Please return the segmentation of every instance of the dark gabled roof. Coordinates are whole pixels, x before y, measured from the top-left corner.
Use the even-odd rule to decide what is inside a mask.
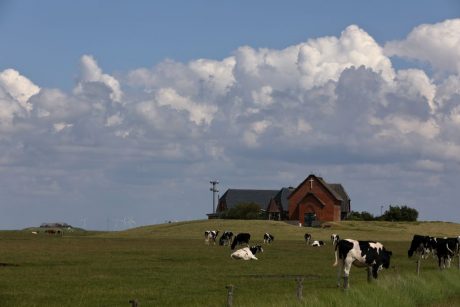
[[[278,213],[282,211],[280,205],[272,198],[269,203],[266,210],[271,213]]]
[[[275,197],[280,190],[260,190],[238,189],[228,189],[222,196],[219,201],[220,202],[225,201],[227,210],[228,209],[232,208],[241,203],[255,203],[259,205],[262,209],[266,209],[271,199]]]
[[[326,188],[337,200],[342,201],[343,201],[342,197],[335,189],[331,187],[331,185],[324,181],[325,180],[321,177],[316,177]]]
[[[283,210],[284,211],[288,211],[289,207],[288,198],[294,189],[293,187],[289,187],[287,188],[285,187],[278,191],[278,192],[275,197],[275,201],[282,206]]]
[[[341,184],[328,184],[336,193],[340,195],[342,200],[341,207],[341,211],[344,212],[350,212],[350,199],[344,188]]]

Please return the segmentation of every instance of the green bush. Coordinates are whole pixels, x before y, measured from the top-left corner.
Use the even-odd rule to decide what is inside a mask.
[[[234,207],[227,210],[219,216],[223,219],[239,219],[248,220],[259,219],[263,219],[263,214],[259,205],[254,203],[241,203],[239,204],[238,204]]]
[[[390,221],[417,221],[418,215],[419,214],[417,210],[406,206],[392,206],[390,205],[388,210],[381,216],[381,220]]]
[[[366,221],[372,221],[376,219],[372,214],[366,211],[359,212],[357,211],[351,211],[347,219],[349,220]]]

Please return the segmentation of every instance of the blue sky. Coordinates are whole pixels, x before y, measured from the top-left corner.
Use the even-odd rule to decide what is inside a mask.
[[[434,23],[445,19],[458,17],[460,10],[459,1],[404,1],[399,2],[387,1],[378,3],[369,1],[138,1],[134,3],[123,1],[3,1],[0,5],[0,33],[9,46],[2,48],[0,67],[4,68],[15,67],[35,80],[40,79],[42,86],[71,88],[74,84],[75,69],[82,54],[93,54],[104,68],[111,72],[124,72],[137,67],[150,67],[167,58],[182,62],[200,58],[221,59],[228,56],[240,46],[248,45],[254,48],[273,48],[278,49],[304,41],[309,38],[338,34],[350,24],[356,24],[364,29],[378,42],[403,38],[414,27],[423,23]]]
[[[134,225],[142,225],[174,220],[204,218],[212,206],[209,179],[219,178],[222,193],[228,188],[276,188],[298,184],[311,172],[322,175],[327,182],[341,182],[350,194],[353,209],[379,213],[381,205],[404,204],[418,208],[421,219],[457,221],[460,214],[456,192],[459,175],[460,82],[459,3],[455,1],[388,1],[381,3],[364,1],[0,1],[0,36],[4,40],[0,49],[0,193],[2,197],[0,228],[19,228],[57,220],[97,229],[119,229]]]

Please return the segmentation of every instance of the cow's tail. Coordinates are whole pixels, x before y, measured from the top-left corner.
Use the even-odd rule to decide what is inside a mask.
[[[338,241],[337,244],[335,246],[335,261],[333,265],[334,267],[338,265]]]
[[[450,244],[446,243],[446,247],[447,249],[452,255],[455,254],[449,247],[449,245]]]

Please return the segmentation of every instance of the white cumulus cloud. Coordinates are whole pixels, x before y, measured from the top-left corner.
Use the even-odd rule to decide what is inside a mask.
[[[388,42],[385,46],[385,53],[391,56],[398,56],[428,62],[436,69],[451,72],[460,73],[460,19],[452,19],[434,24],[423,24],[414,28],[404,40]]]

